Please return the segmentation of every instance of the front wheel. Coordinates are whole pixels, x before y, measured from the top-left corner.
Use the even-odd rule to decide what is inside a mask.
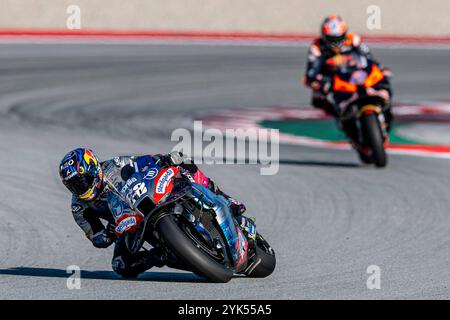
[[[365,141],[368,146],[372,151],[372,159],[376,167],[385,167],[387,164],[387,156],[384,147],[384,138],[382,134],[379,122],[376,113],[370,113],[372,114],[363,115],[361,118],[361,123]]]
[[[233,276],[233,272],[231,268],[225,266],[216,261],[202,250],[199,245],[195,244],[192,239],[188,237],[180,226],[175,221],[175,217],[171,215],[167,215],[160,219],[157,225],[157,229],[165,244],[171,252],[184,263],[191,267],[194,272],[199,275],[204,277],[213,282],[220,283],[225,283],[230,281]]]

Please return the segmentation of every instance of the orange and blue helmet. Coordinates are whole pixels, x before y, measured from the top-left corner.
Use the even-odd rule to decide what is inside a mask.
[[[95,199],[101,191],[103,173],[100,162],[93,152],[89,149],[83,148],[78,148],[71,151],[65,155],[60,164],[59,173],[63,183],[71,192],[83,200],[90,201]]]
[[[347,32],[347,24],[345,20],[341,17],[337,15],[330,15],[323,20],[321,28],[322,38],[326,45],[332,48],[340,48],[344,44]]]

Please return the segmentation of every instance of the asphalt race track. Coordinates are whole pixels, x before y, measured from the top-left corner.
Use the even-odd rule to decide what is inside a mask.
[[[75,223],[70,212],[70,196],[59,181],[58,166],[60,159],[69,149],[79,146],[91,146],[103,160],[117,154],[138,154],[170,151],[174,144],[169,140],[174,128],[190,127],[192,118],[207,112],[243,107],[256,108],[273,105],[306,105],[309,100],[309,92],[298,83],[304,71],[306,51],[304,47],[282,47],[131,44],[22,44],[2,43],[0,50],[0,299],[51,299],[115,299],[313,299],[450,298],[450,164],[449,160],[391,155],[389,166],[383,170],[360,166],[356,155],[349,151],[335,151],[294,146],[281,146],[279,174],[261,177],[258,165],[218,165],[201,167],[227,191],[242,199],[247,205],[249,214],[256,217],[258,227],[275,248],[277,255],[277,268],[271,277],[264,279],[235,278],[228,284],[210,284],[192,274],[164,268],[151,270],[133,281],[119,279],[110,268],[112,249],[95,249]],[[448,50],[374,48],[374,55],[394,71],[395,99],[405,101],[416,101],[448,99],[450,54]],[[68,265],[78,265],[82,269],[81,290],[69,290],[66,286]],[[370,264],[381,267],[381,290],[367,290],[367,268]]]

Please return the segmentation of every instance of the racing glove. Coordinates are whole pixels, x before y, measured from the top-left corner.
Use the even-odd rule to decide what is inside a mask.
[[[172,151],[172,152],[166,155],[161,155],[159,156],[161,160],[164,165],[173,166],[177,166],[186,170],[191,174],[195,174],[197,172],[198,168],[196,164],[194,164],[190,158],[186,156],[182,153],[178,151]]]
[[[332,80],[330,77],[322,75],[323,74],[318,74],[315,78],[309,85],[314,91],[317,91],[323,94],[323,95],[327,95],[330,91],[332,86]]]
[[[176,166],[179,165],[183,164],[187,159],[181,152],[177,151],[173,151],[169,153],[168,156],[170,159],[171,164]]]
[[[108,224],[107,228],[95,234],[92,239],[92,242],[95,248],[106,248],[110,246],[114,241],[114,227],[112,224]],[[111,228],[113,233],[112,235],[111,233]]]
[[[391,69],[386,67],[383,67],[381,71],[383,72],[384,76],[388,78],[392,78],[393,77],[393,73]]]
[[[331,78],[327,77],[323,77],[320,82],[321,83],[319,91],[325,95],[327,95],[331,90],[332,86],[332,82]]]
[[[113,241],[115,241],[116,237],[115,228],[115,224],[110,222],[109,222],[105,230],[105,232],[108,238],[109,238]]]
[[[163,166],[178,166],[184,163],[185,159],[186,161],[187,159],[181,152],[177,151],[173,151],[168,154],[163,154],[165,155],[159,154],[154,156],[157,162],[155,163],[158,163]]]

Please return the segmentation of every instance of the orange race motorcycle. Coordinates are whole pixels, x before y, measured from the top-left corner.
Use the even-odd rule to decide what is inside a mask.
[[[384,167],[388,163],[385,148],[388,142],[388,136],[392,117],[390,104],[391,98],[391,92],[389,80],[390,74],[389,69],[382,69],[373,61],[364,56],[355,53],[347,56],[339,55],[327,62],[334,71],[327,82],[331,103],[334,105],[339,127],[343,130],[350,139],[353,147],[359,154],[361,161],[368,164],[373,164],[378,167]]]

